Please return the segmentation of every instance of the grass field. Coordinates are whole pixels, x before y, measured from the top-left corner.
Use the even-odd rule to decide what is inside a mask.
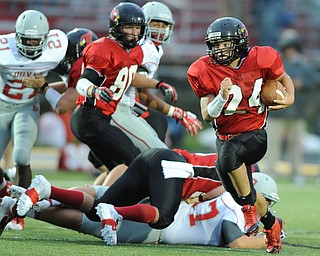
[[[150,245],[128,244],[119,244],[114,247],[106,247],[103,242],[96,238],[61,228],[42,222],[26,218],[25,231],[5,231],[0,238],[0,255],[10,256],[11,255],[28,255],[32,256],[41,255],[85,255],[142,256],[146,255],[163,256],[169,256],[224,255],[232,256],[235,255],[265,255],[265,250],[234,250],[223,248],[219,248],[204,246],[176,245]],[[283,243],[282,255],[297,255],[301,256],[320,255],[320,206],[319,202],[320,194],[320,186],[315,179],[310,179],[304,185],[296,186],[292,185],[285,179],[278,180],[279,186],[279,193],[281,202],[274,206],[274,210],[284,219],[286,223],[285,229],[289,237]],[[77,186],[91,183],[93,178],[81,173],[53,172],[43,173],[53,185],[65,187]]]

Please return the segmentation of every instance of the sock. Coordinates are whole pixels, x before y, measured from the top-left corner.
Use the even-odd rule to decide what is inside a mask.
[[[121,215],[122,215],[124,219],[139,222],[148,223],[152,223],[156,222],[156,214],[157,212],[156,207],[146,204],[137,204],[137,205],[122,207],[115,207],[116,211]]]
[[[66,205],[74,208],[78,208],[82,205],[84,198],[84,193],[81,191],[64,189],[51,186],[51,193],[50,198],[52,198]]]
[[[37,212],[31,208],[26,214],[25,216],[28,217],[35,219],[37,219]]]
[[[275,222],[275,216],[271,213],[269,209],[268,209],[267,213],[260,219],[263,224],[265,228],[265,229],[270,230],[273,225]]]
[[[50,198],[48,199],[50,202],[52,207],[53,206],[60,206],[61,204],[62,203],[58,201]]]

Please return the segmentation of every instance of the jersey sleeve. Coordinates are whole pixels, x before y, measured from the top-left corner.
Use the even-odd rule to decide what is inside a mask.
[[[204,95],[204,91],[202,90],[200,82],[198,78],[199,78],[197,65],[196,62],[191,65],[188,70],[187,73],[188,80],[191,87],[197,97],[200,98]]]
[[[76,85],[79,78],[82,72],[82,66],[83,62],[82,58],[78,58],[73,64],[70,71],[68,79],[68,87],[72,88],[76,88]]]
[[[210,94],[214,94],[217,95],[218,91],[217,89],[212,82],[213,76],[212,78],[212,74],[210,74],[210,70],[207,65],[209,61],[208,56],[203,56],[192,64],[191,65],[188,70],[187,73],[189,83],[196,96],[199,98],[206,96]],[[210,85],[210,87],[207,86]]]
[[[109,66],[109,62],[112,61],[111,54],[109,47],[105,47],[100,43],[96,41],[87,46],[84,50],[83,55],[83,62],[85,67],[88,68],[94,69],[96,71],[101,75],[105,74],[106,72],[105,71],[108,67]]]
[[[282,59],[278,51],[277,52],[274,48],[267,46],[263,47],[260,47],[258,52],[257,55],[257,63],[261,68],[266,69],[266,78],[269,80],[276,79],[284,73],[284,68],[283,64]]]

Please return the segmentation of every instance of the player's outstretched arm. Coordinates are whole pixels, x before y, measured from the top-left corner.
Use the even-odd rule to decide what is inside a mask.
[[[138,93],[140,101],[143,105],[158,111],[166,115],[175,119],[183,125],[191,136],[198,134],[203,127],[202,123],[197,119],[196,115],[191,112],[182,109],[178,107],[173,106],[167,103],[163,100],[155,95],[151,93],[149,89],[138,89]]]
[[[133,80],[131,85],[138,88],[155,88],[160,90],[163,95],[167,98],[173,103],[177,101],[178,97],[177,93],[174,87],[162,81],[154,80],[156,79],[151,79],[141,74],[137,73],[136,73]]]

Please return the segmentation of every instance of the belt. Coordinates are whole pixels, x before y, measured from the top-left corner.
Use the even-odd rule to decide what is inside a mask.
[[[228,140],[238,135],[239,134],[232,134],[224,135],[217,133],[216,134],[219,140],[225,140],[223,141]]]

